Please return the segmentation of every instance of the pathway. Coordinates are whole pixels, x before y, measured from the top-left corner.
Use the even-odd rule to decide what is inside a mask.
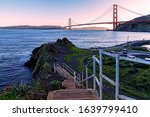
[[[52,91],[51,91],[48,93],[47,100],[98,100],[99,98],[96,92],[92,89],[81,89],[74,81],[74,77],[63,68],[59,66],[58,67],[57,65],[56,70],[60,76],[62,76],[66,78],[67,79],[63,81],[62,86],[65,88],[63,89]]]

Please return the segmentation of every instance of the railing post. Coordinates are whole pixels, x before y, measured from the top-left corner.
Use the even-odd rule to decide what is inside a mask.
[[[99,67],[99,71],[100,85],[99,89],[100,91],[100,100],[104,99],[103,98],[103,85],[102,74],[103,76],[102,67],[103,64],[102,59],[102,49],[100,49],[99,54],[99,62],[100,60]]]
[[[94,75],[93,82],[93,89],[96,90],[96,83],[95,79],[96,73],[96,66],[95,57],[94,59],[95,55],[93,55],[93,77]]]
[[[88,76],[88,68],[86,66],[86,90],[88,87],[88,78],[87,80]]]
[[[118,99],[119,95],[119,54],[116,54],[116,84],[115,95],[115,99],[118,100],[119,98]]]
[[[82,81],[82,90],[84,87],[84,81],[83,83],[84,77],[84,72],[82,72],[82,77],[81,75]]]
[[[75,84],[77,82],[76,79],[76,72],[74,70],[74,78]]]
[[[80,86],[82,85],[81,80],[81,74],[79,74],[79,78]]]

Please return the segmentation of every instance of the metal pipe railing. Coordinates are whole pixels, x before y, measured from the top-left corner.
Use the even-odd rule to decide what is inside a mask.
[[[121,60],[125,60],[133,62],[141,63],[145,64],[150,65],[150,61],[148,61],[141,59],[137,58],[135,59],[126,57],[122,57],[118,54],[111,53],[104,51],[101,48],[99,51],[99,60],[94,54],[90,60],[84,67],[79,74],[76,74],[76,72],[66,64],[65,63],[63,64],[64,68],[68,71],[73,75],[74,75],[74,79],[76,83],[81,84],[82,84],[82,89],[85,81],[85,88],[88,88],[88,80],[92,78],[93,78],[93,89],[96,91],[97,90],[96,85],[98,85],[99,89],[99,94],[101,101],[103,98],[103,79],[107,81],[112,85],[115,86],[115,98],[116,100],[121,99],[134,99],[129,97],[128,97],[124,95],[120,95],[119,92],[119,61]],[[108,77],[103,74],[103,66],[102,55],[104,55],[115,58],[116,62],[116,66],[115,81],[112,80]],[[92,61],[93,63],[93,75],[89,76],[88,75],[88,66],[89,66]],[[97,63],[99,66],[99,78],[97,78],[96,67]]]

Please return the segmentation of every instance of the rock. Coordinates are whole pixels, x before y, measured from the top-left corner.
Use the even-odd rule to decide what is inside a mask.
[[[62,46],[68,47],[73,46],[75,46],[73,43],[66,38],[61,39],[63,40],[59,39],[57,40],[56,44],[58,44]]]
[[[38,52],[42,47],[38,47],[36,48],[32,51],[32,55],[29,61],[27,61],[24,65],[24,66],[32,69],[33,70],[36,64],[37,60],[37,58],[35,58],[35,57]]]
[[[32,55],[30,59],[30,60],[25,63],[25,66],[31,69],[33,74],[34,78],[39,79],[46,79],[48,75],[50,75],[53,71],[54,70],[53,66],[54,62],[55,62],[59,59],[63,60],[62,56],[64,56],[64,55],[69,49],[69,47],[76,46],[73,43],[66,38],[62,38],[64,39],[59,39],[55,42],[57,43],[48,43],[44,44],[39,47],[35,48],[32,53]]]

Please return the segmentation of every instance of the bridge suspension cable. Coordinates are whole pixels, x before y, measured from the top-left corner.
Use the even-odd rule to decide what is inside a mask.
[[[142,16],[144,15],[140,13],[138,13],[129,9],[123,7],[119,5],[118,6],[118,7],[125,10],[134,14],[136,14]]]
[[[113,6],[109,7],[110,8],[105,11],[100,15],[94,19],[87,23],[92,23],[100,19],[106,15],[114,8],[111,7]],[[77,21],[72,20],[71,19],[72,23],[79,25],[77,24],[81,24],[76,22]]]
[[[75,21],[71,19],[71,22],[75,24],[80,24]]]
[[[92,23],[100,19],[106,15],[112,10],[112,6],[110,7],[108,7],[110,8],[105,11],[100,15],[96,18],[92,20],[89,22],[87,23]]]

